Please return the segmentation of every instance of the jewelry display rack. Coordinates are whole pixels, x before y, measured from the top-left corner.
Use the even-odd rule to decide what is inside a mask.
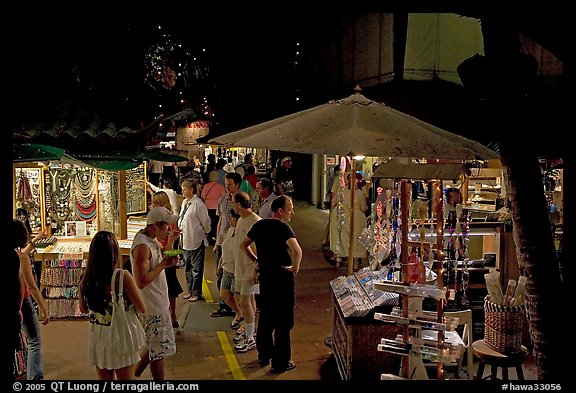
[[[85,268],[89,242],[60,242],[52,248],[51,256],[43,260],[42,272],[40,281],[44,298],[51,318],[66,318],[87,317],[80,312],[78,300],[78,286],[79,280]]]
[[[438,262],[437,281],[437,286],[409,282],[409,264],[416,261],[410,259],[409,247],[420,246],[420,256],[424,259],[424,235],[420,244],[408,241],[410,200],[410,180],[400,179],[400,223],[401,237],[400,246],[401,282],[376,282],[372,285],[379,290],[394,292],[400,294],[402,301],[401,309],[395,308],[391,314],[374,313],[375,319],[400,326],[402,332],[394,339],[382,338],[377,346],[378,350],[402,356],[401,375],[404,379],[429,379],[422,359],[437,361],[437,379],[443,379],[443,366],[444,360],[453,359],[457,354],[457,349],[446,343],[444,337],[446,331],[455,329],[454,322],[444,319],[444,310],[447,292],[443,285],[443,277],[442,266],[444,245],[443,240],[443,210],[441,181],[435,181],[432,185],[432,208],[436,217],[436,230],[438,242],[435,249],[429,245],[429,252],[435,251]],[[436,320],[425,319],[421,317],[422,301],[426,296],[435,299],[437,303]],[[421,328],[437,331],[436,340],[425,340],[419,337]],[[397,375],[382,374],[381,379],[396,379]],[[420,270],[425,271],[423,261],[417,261],[420,267],[416,266],[416,271]],[[417,279],[424,278],[419,274]]]

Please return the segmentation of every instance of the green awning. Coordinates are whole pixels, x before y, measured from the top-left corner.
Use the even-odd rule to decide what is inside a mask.
[[[99,169],[108,170],[126,170],[136,168],[145,160],[154,160],[168,162],[177,162],[188,161],[187,158],[177,154],[172,154],[157,150],[135,151],[109,152],[67,152],[63,149],[47,145],[37,144],[23,143],[21,144],[13,144],[12,149],[13,162],[28,162],[58,160],[80,166],[87,166]]]
[[[37,161],[60,160],[64,154],[66,150],[51,146],[41,144],[21,143],[12,145],[12,162],[32,162]]]
[[[188,158],[181,155],[176,154],[168,153],[158,150],[148,150],[143,153],[143,157],[146,159],[168,162],[177,162],[188,161]]]

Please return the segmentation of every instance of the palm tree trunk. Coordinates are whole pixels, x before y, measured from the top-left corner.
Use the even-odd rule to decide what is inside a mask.
[[[530,335],[539,379],[554,380],[566,377],[566,368],[560,350],[570,340],[559,328],[565,315],[567,302],[572,300],[565,296],[548,216],[539,163],[531,132],[529,120],[535,108],[530,108],[522,84],[515,76],[522,73],[519,67],[519,45],[517,32],[507,28],[505,19],[482,18],[482,26],[489,78],[492,82],[485,100],[488,104],[487,114],[491,124],[499,129],[501,158],[513,222],[513,232],[520,271],[528,277],[526,301]],[[540,136],[555,130],[538,130]]]

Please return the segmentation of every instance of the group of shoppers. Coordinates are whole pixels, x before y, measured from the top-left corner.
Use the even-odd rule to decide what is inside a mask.
[[[268,178],[257,179],[248,159],[243,179],[240,170],[224,174],[224,186],[220,185],[217,164],[203,188],[197,181],[187,179],[181,183],[183,201],[178,209],[178,196],[169,182],[163,182],[162,189],[149,182],[153,192],[151,208],[147,215],[145,227],[135,235],[131,249],[129,269],[123,276],[126,308],[133,307],[139,315],[147,338],[147,345],[144,350],[121,355],[111,343],[109,333],[112,316],[112,290],[117,291],[120,284],[111,282],[114,271],[123,268],[118,242],[114,234],[107,231],[98,231],[91,241],[86,268],[79,282],[79,309],[89,315],[90,329],[88,348],[90,365],[95,366],[99,379],[131,379],[140,375],[149,366],[154,380],[164,380],[164,359],[176,353],[174,329],[179,326],[175,310],[175,299],[186,290],[185,298],[192,302],[203,300],[202,288],[205,248],[212,245],[217,258],[218,286],[222,299],[218,310],[212,316],[235,315],[230,327],[237,328],[244,322],[235,348],[239,353],[257,349],[261,366],[272,364],[271,373],[283,372],[295,368],[290,355],[290,331],[293,327],[294,276],[299,270],[302,253],[294,234],[287,224],[294,212],[291,198],[286,195],[276,196],[274,183]],[[30,239],[29,231],[20,220],[14,219],[13,257],[11,263],[14,288],[9,314],[11,318],[9,327],[10,347],[16,349],[21,325],[28,338],[28,379],[43,379],[43,370],[40,343],[39,319],[31,299],[37,303],[41,321],[48,324],[49,316],[32,271],[32,242],[45,235],[41,232],[35,239]],[[167,256],[165,251],[176,247],[184,250],[186,286],[184,291],[176,276],[177,257]],[[254,196],[240,190],[246,181],[255,195],[259,208],[259,215],[252,210]],[[255,297],[260,294],[258,308]],[[288,193],[290,187],[280,188]]]

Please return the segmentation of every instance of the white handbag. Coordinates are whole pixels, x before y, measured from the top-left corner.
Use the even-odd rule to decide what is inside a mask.
[[[123,281],[124,269],[116,269],[112,276],[111,294],[112,298],[113,310],[110,328],[110,338],[112,346],[117,349],[117,352],[121,355],[131,355],[143,348],[146,344],[146,337],[145,332],[139,320],[135,310],[132,306],[126,308],[123,296]],[[117,294],[115,291],[115,279],[118,272],[120,272],[119,279],[119,288]]]

